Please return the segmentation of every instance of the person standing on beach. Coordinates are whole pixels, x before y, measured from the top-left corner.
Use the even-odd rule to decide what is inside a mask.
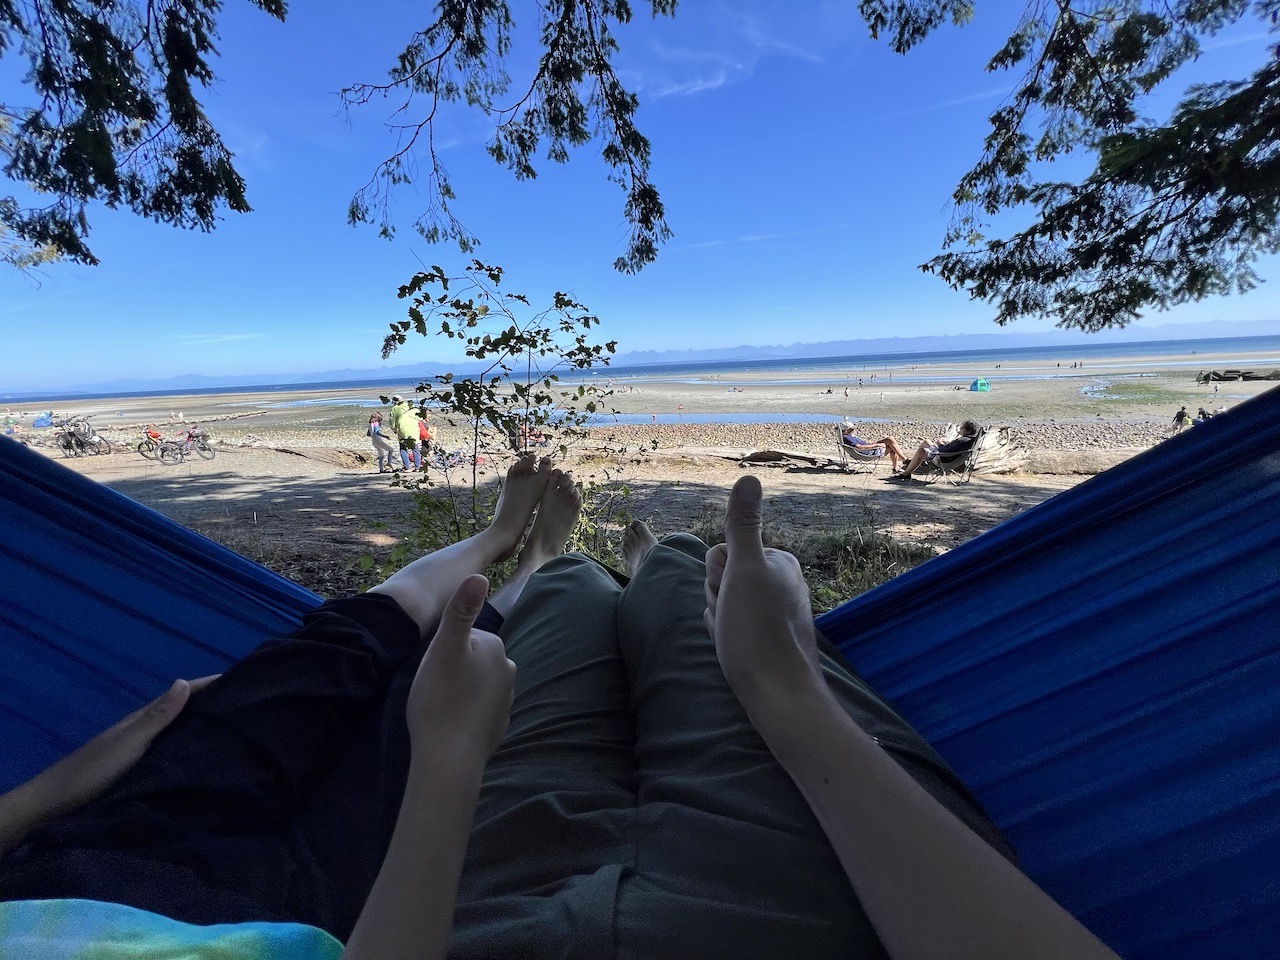
[[[421,468],[421,443],[419,431],[419,418],[415,408],[398,395],[392,395],[393,404],[390,413],[390,425],[398,439],[402,464],[405,470]]]
[[[397,447],[392,442],[382,431],[382,415],[378,411],[370,416],[367,434],[371,440],[377,458],[378,472],[382,473],[395,468],[393,458]]]

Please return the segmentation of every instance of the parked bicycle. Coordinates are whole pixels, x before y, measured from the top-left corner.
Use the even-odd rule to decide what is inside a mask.
[[[140,442],[135,446],[138,453],[148,460],[157,458],[159,447],[165,441],[160,433],[153,425],[149,425],[142,433]]]
[[[483,463],[483,458],[476,460],[469,452],[459,449],[447,451],[438,446],[434,446],[426,457],[426,463],[439,469],[447,471],[458,467],[471,465],[473,463]]]
[[[197,426],[189,429],[185,437],[178,440],[164,440],[159,443],[156,453],[160,462],[171,465],[182,463],[192,452],[204,459],[211,460],[216,456],[216,451],[208,441],[208,433],[202,428]]]
[[[106,438],[99,435],[85,416],[63,418],[55,421],[53,425],[60,430],[55,436],[55,441],[65,458],[78,457],[86,454],[94,455],[111,453],[111,444]]]

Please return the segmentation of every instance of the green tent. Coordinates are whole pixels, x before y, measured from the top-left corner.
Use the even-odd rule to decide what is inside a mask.
[[[969,388],[971,392],[989,392],[991,388],[989,382],[986,378],[980,377],[972,382]]]

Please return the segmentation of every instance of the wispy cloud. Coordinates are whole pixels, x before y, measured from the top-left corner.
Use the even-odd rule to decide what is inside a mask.
[[[1257,32],[1243,36],[1231,38],[1221,38],[1206,42],[1201,45],[1201,50],[1206,52],[1245,44],[1255,43],[1261,40],[1269,39],[1273,41],[1279,39],[1273,32]]]
[[[762,61],[772,58],[791,58],[818,65],[824,62],[822,54],[784,36],[792,18],[788,8],[779,7],[768,20],[755,13],[746,13],[722,4],[717,10],[705,10],[704,46],[670,46],[653,39],[647,46],[652,60],[642,71],[632,70],[633,83],[644,95],[656,99],[672,96],[688,96],[715,90],[748,80]]]
[[[732,76],[728,70],[719,70],[710,75],[681,82],[672,81],[666,82],[652,90],[652,96],[658,99],[669,96],[686,96],[717,89],[726,85],[736,78]]]
[[[893,119],[927,113],[967,104],[1005,96],[1013,92],[1013,86],[1005,85],[998,88],[994,88],[909,109],[880,115],[871,119],[878,120]]]
[[[251,157],[260,155],[267,150],[271,142],[270,136],[265,133],[255,133],[246,131],[242,133],[240,137],[227,145],[234,155],[241,158]]]
[[[730,238],[716,239],[683,245],[675,249],[694,250],[716,247],[732,244],[748,244],[766,242],[775,240],[790,239],[843,230],[849,228],[847,223],[837,223],[788,232],[748,234]]]
[[[739,12],[739,29],[742,37],[756,50],[763,52],[776,53],[804,60],[811,63],[819,64],[823,62],[822,56],[815,52],[783,39],[774,33],[764,28],[755,16]]]
[[[246,340],[262,337],[266,334],[260,333],[230,334],[171,334],[173,338],[183,341],[184,346],[205,345]]]

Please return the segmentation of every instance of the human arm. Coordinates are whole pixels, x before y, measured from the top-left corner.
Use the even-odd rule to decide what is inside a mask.
[[[433,960],[448,955],[458,885],[485,764],[504,735],[510,714],[515,667],[497,636],[471,629],[485,599],[487,583],[482,576],[466,578],[450,600],[416,676],[406,709],[412,753],[405,795],[386,858],[345,949],[343,960]]]
[[[748,477],[736,484],[725,524],[727,542],[708,554],[708,621],[723,671],[755,727],[812,808],[889,955],[896,960],[1009,957],[1028,958],[1115,958],[1114,954],[1032,882],[925,791],[845,713],[830,692],[819,670],[807,592],[798,563],[788,554],[763,549],[760,539],[760,496],[758,480]]]
[[[952,440],[938,444],[937,449],[938,453],[943,456],[965,452],[971,449],[976,440],[976,437],[962,435]]]
[[[216,675],[190,681],[178,680],[161,696],[130,714],[30,780],[0,796],[0,858],[6,855],[36,829],[82,806],[102,793],[137,763],[156,736],[178,716],[192,693],[203,688],[216,679]]]

